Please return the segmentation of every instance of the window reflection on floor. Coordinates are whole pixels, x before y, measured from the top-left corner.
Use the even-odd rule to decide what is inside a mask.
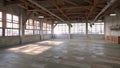
[[[64,42],[56,41],[45,41],[41,42],[38,42],[34,44],[30,44],[26,45],[13,48],[6,49],[9,51],[19,52],[28,54],[33,55],[41,54],[42,53],[50,49],[50,47],[51,49],[53,45],[59,45],[63,43]]]

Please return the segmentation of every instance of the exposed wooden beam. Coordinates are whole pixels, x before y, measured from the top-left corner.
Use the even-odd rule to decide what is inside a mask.
[[[31,7],[35,9],[33,10],[38,10],[39,13],[40,11],[40,13],[51,17],[51,15],[46,12],[45,12],[39,8],[32,4],[24,0],[19,0],[22,2],[26,5],[27,5]]]
[[[66,9],[76,9],[81,8],[88,9],[93,5],[83,5],[79,6],[64,6],[58,7],[63,10]],[[48,10],[57,10],[57,9],[53,7],[49,7]]]
[[[119,5],[120,2],[118,2],[117,1],[113,4],[112,5],[114,6],[112,6],[105,12],[99,17],[97,18],[101,18],[104,17],[109,14],[116,11],[118,6],[120,6],[120,3]]]
[[[55,6],[60,13],[62,13],[63,16],[69,20],[69,19],[59,7],[56,3],[56,0],[50,0],[52,1],[48,1],[50,2]]]
[[[46,8],[42,6],[38,3],[36,1],[30,0],[26,0],[28,1],[32,4],[33,4],[39,8],[40,8],[48,13],[53,16],[60,20],[60,21],[64,22],[66,21],[52,12],[50,11]],[[66,22],[68,25],[72,27],[72,25],[70,23]]]
[[[30,17],[32,15],[33,11],[29,11],[27,15],[25,21],[24,19],[23,25],[25,25],[27,21]]]
[[[10,1],[4,0],[4,5],[6,6],[11,5],[18,4],[22,3],[18,0]]]
[[[109,7],[114,6],[115,7],[119,4],[118,1],[116,0],[110,0],[110,2],[99,12],[93,21],[94,23],[100,16],[100,15],[104,13]],[[116,4],[114,3],[118,3],[118,4]],[[109,11],[111,11],[110,9]],[[113,6],[113,4],[114,4],[114,5]],[[113,9],[112,10],[113,12]]]
[[[94,4],[89,0],[84,0],[84,1],[89,3],[90,4]]]
[[[66,2],[75,6],[77,6],[79,5],[69,0],[61,0],[65,2]]]
[[[93,12],[94,12],[96,7],[98,3],[98,1],[96,0],[94,0],[94,3],[89,12],[86,18],[89,19],[89,18]]]

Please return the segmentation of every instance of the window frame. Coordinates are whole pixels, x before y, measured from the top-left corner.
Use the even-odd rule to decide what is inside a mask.
[[[5,32],[5,36],[19,36],[20,34],[19,35],[20,26],[19,19],[19,15],[12,14],[10,13],[6,13],[6,25]],[[14,16],[18,17],[17,18],[15,21]],[[8,17],[9,14],[11,18]],[[15,26],[16,24],[17,26],[18,27]],[[9,25],[8,26],[8,24],[9,24]],[[12,26],[9,26],[10,25]]]

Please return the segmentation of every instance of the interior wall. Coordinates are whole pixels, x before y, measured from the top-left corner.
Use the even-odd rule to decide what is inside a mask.
[[[88,38],[86,34],[85,35],[77,34],[71,34],[71,39],[75,39],[84,40],[88,39],[86,40],[104,40],[104,38],[105,40],[104,35],[96,34],[90,34],[89,33]],[[57,39],[70,39],[70,35],[68,34],[54,34],[54,38]]]
[[[52,34],[43,35],[45,34],[41,35],[22,35],[21,37],[19,36],[1,36],[0,39],[0,47],[12,46],[21,44],[26,43],[38,41],[49,39],[53,38],[52,37]],[[17,15],[21,18],[20,15],[22,10],[22,23],[24,23],[24,21],[26,18],[27,14],[26,10],[25,10],[22,8],[18,6],[14,5],[4,6],[2,1],[0,1],[0,11],[6,11],[4,12],[9,13]]]
[[[110,26],[120,25],[120,14],[115,15],[117,16],[106,16],[105,21],[105,35],[108,36],[120,36],[120,30],[118,31],[114,30],[110,30]]]
[[[20,44],[20,37],[16,36],[10,36],[12,37],[8,36],[6,37],[0,37],[0,47],[3,47],[16,45]]]
[[[54,38],[57,39],[69,39],[69,34],[54,34]]]

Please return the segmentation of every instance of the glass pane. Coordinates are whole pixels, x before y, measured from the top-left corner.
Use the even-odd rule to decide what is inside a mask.
[[[12,28],[12,23],[7,23],[7,28]]]
[[[15,23],[18,23],[19,19],[19,17],[15,15],[13,15],[13,20]],[[15,22],[15,21],[16,21],[17,22]]]
[[[45,30],[43,30],[43,34],[47,34],[47,31]]]
[[[2,19],[2,12],[0,12],[0,22]]]
[[[19,30],[17,29],[13,29],[13,35],[12,33],[13,36],[18,35],[19,35]]]
[[[7,15],[6,18],[10,20],[12,20],[12,15],[10,14],[5,14]]]
[[[0,27],[0,36],[2,36],[2,29]]]
[[[67,24],[59,24],[55,27],[54,32],[56,34],[68,34],[69,32],[69,30]]]
[[[39,30],[34,30],[34,34],[39,34]]]
[[[19,24],[13,24],[13,28],[19,28]]]
[[[33,27],[33,20],[31,19],[29,19],[29,25],[32,25]]]
[[[104,23],[103,22],[99,23],[94,23],[94,24],[91,28],[89,24],[88,28],[88,33],[91,34],[104,34]]]
[[[25,30],[25,35],[33,35],[33,30]]]
[[[47,34],[51,34],[51,31],[47,31]]]
[[[0,20],[0,27],[2,27],[2,22]]]
[[[71,33],[74,34],[86,34],[86,24],[84,23],[72,23],[73,27],[71,29]]]
[[[5,29],[5,36],[12,36],[12,29]]]

